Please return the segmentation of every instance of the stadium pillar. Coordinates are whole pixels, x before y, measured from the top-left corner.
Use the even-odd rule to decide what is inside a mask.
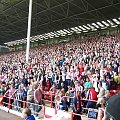
[[[31,30],[31,26],[32,12],[32,0],[29,0],[29,10],[28,21],[28,25],[27,36],[27,40],[26,53],[26,62],[27,64],[29,60],[29,56],[30,44],[30,40]]]

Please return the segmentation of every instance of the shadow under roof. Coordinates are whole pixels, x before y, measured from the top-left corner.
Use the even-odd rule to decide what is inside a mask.
[[[100,21],[105,21],[113,18],[117,18],[120,17],[120,0],[33,0],[32,24],[31,36],[33,36],[58,30],[65,29],[82,25],[85,25],[90,23],[94,23]],[[27,30],[28,11],[29,7],[29,0],[0,0],[0,44],[4,44],[3,43],[21,39],[26,38]]]

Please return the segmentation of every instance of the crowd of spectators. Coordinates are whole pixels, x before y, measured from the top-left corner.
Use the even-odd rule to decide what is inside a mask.
[[[95,108],[97,109],[103,106],[110,96],[110,91],[112,87],[120,84],[120,34],[114,34],[116,35],[101,36],[87,37],[83,39],[73,40],[68,42],[41,46],[30,50],[29,64],[25,62],[25,51],[14,52],[6,54],[0,56],[0,94],[12,98],[16,98],[13,100],[11,100],[11,104],[16,104],[16,110],[20,111],[20,107],[24,106],[19,100],[25,101],[29,102],[26,107],[32,107],[35,112],[36,117],[38,115],[37,112],[41,111],[41,107],[34,105],[30,105],[30,103],[34,103],[40,105],[45,103],[43,99],[46,97],[45,93],[48,92],[53,95],[52,100],[54,101],[53,106],[58,110],[62,110],[67,111],[70,109],[74,112],[79,114],[86,111],[83,110],[83,107],[88,108]],[[79,116],[75,116],[73,120],[80,120]],[[4,98],[4,103],[10,101],[6,98]],[[86,99],[91,101],[81,101],[81,99]],[[99,102],[94,102],[94,100]],[[8,105],[4,104],[6,106]]]

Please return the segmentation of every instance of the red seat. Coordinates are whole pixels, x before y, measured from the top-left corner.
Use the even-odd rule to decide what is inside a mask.
[[[0,96],[0,105],[2,105],[3,100],[3,96]]]
[[[116,86],[116,89],[119,90],[120,90],[120,86]]]
[[[112,95],[113,97],[113,95],[118,93],[120,90],[110,90],[111,97]]]

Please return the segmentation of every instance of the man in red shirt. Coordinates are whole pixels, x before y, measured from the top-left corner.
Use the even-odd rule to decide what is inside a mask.
[[[86,98],[90,100],[89,102],[88,100],[86,107],[89,108],[94,108],[96,104],[96,102],[94,102],[94,100],[97,100],[97,93],[93,87],[91,89],[87,91],[87,93]],[[92,100],[93,100],[93,101],[92,101]]]
[[[80,63],[79,62],[78,69],[81,76],[82,74],[83,71],[84,73],[84,68],[82,64]]]
[[[35,115],[38,116],[38,114],[42,108],[41,104],[42,106],[42,101],[43,91],[40,84],[39,84],[38,88],[35,90],[34,95],[34,103],[35,103],[34,107]]]

